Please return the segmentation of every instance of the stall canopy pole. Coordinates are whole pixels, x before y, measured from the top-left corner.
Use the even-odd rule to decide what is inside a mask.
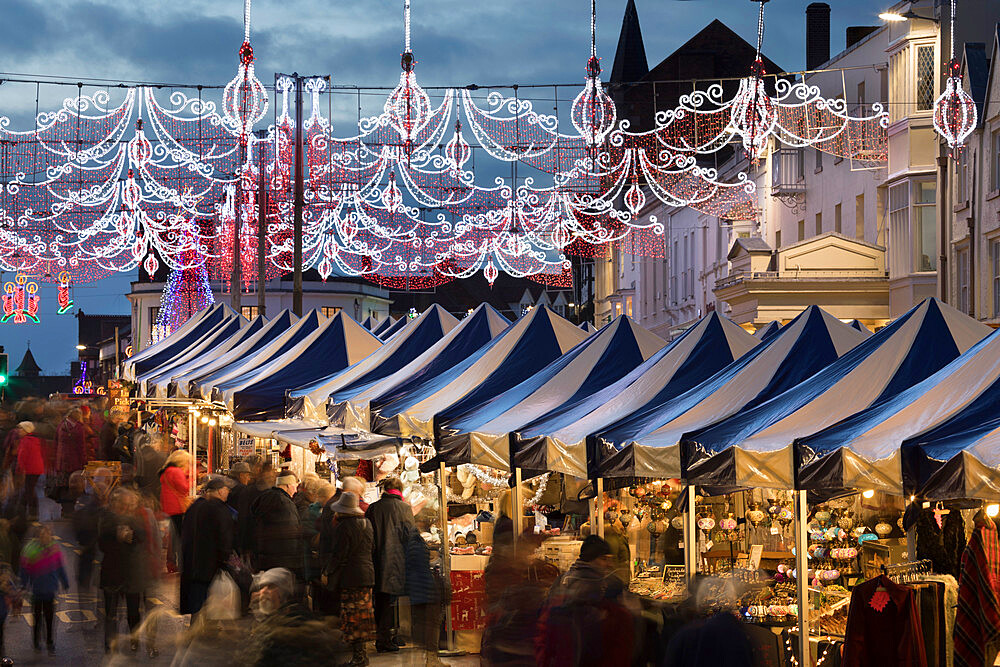
[[[195,411],[189,411],[189,424],[188,443],[190,458],[189,481],[189,492],[193,498],[196,494],[197,475],[196,452],[196,436],[198,420]]]
[[[695,486],[689,485],[685,489],[687,502],[684,514],[684,528],[683,532],[684,542],[684,554],[686,575],[689,586],[694,578],[697,572],[696,541],[695,537],[696,533],[695,515]]]
[[[598,478],[596,481],[596,494],[595,498],[597,519],[597,535],[603,539],[605,536],[604,509],[604,482],[602,478]]]
[[[520,467],[514,467],[514,485],[511,494],[511,517],[513,524],[513,544],[516,549],[518,539],[520,538],[523,528],[523,501],[521,491],[522,475],[522,471]]]
[[[807,557],[808,553],[807,526],[807,490],[795,491],[796,507],[794,527],[795,533],[795,548],[798,621],[799,643],[800,652],[799,664],[806,665],[812,664],[810,656],[808,612],[808,588],[809,582]]]
[[[438,473],[438,482],[440,496],[439,500],[440,514],[439,518],[441,538],[441,558],[442,576],[450,587],[451,558],[448,535],[448,502],[446,488],[446,463],[441,462]],[[454,637],[452,619],[451,604],[450,601],[445,613],[445,620],[447,647],[449,651],[454,650]]]

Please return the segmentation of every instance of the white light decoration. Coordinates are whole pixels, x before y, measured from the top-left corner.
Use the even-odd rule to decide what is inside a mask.
[[[962,149],[967,138],[974,130],[979,119],[975,102],[969,93],[965,91],[961,74],[961,63],[955,58],[954,35],[954,28],[956,12],[956,1],[951,0],[950,27],[950,56],[948,66],[949,71],[942,94],[935,100],[933,119],[934,128],[946,142],[953,155]]]

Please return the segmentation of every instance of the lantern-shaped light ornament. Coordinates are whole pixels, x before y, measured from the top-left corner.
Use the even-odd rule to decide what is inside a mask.
[[[598,58],[592,55],[587,64],[588,75],[584,89],[576,96],[571,109],[571,120],[576,130],[585,140],[590,147],[599,146],[613,129],[617,118],[616,108],[611,98],[603,88],[599,75],[601,71]]]
[[[427,123],[431,113],[431,105],[428,95],[417,83],[414,70],[416,62],[411,51],[407,51],[402,54],[401,61],[402,70],[399,83],[386,100],[383,108],[387,122],[399,135],[403,142],[406,155],[410,155],[417,136]]]
[[[975,102],[969,93],[963,88],[959,61],[952,61],[949,66],[950,74],[946,81],[944,91],[935,102],[933,120],[934,128],[945,140],[953,153],[961,150],[965,141],[975,128],[978,118]]]
[[[773,132],[777,122],[777,113],[774,101],[770,98],[762,77],[764,72],[762,60],[757,59],[752,68],[752,75],[741,80],[735,97],[732,104],[730,125],[733,131],[740,136],[745,150],[754,160],[758,159],[766,147],[769,135]]]
[[[483,274],[487,281],[491,286],[498,276],[498,269],[491,260],[488,261],[483,270]]]
[[[243,138],[249,134],[250,130],[266,113],[268,105],[267,93],[263,85],[255,75],[253,50],[248,40],[244,42],[239,51],[239,65],[237,74],[225,87],[223,93],[223,112],[230,125],[238,130]]]
[[[457,171],[461,170],[466,162],[471,158],[471,148],[462,135],[461,122],[456,121],[454,134],[445,147],[445,151],[446,157],[452,168]]]

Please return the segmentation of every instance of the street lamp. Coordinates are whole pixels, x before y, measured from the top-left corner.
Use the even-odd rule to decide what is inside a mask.
[[[878,18],[886,22],[902,22],[907,20],[916,19],[940,23],[940,19],[932,17],[923,16],[916,14],[911,8],[905,12],[902,13],[890,11],[883,12],[878,15]]]
[[[75,346],[78,351],[83,351],[87,349],[87,346],[85,345],[79,344]]]

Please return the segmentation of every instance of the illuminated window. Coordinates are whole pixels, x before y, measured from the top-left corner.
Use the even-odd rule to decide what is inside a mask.
[[[625,299],[625,313],[630,319],[633,315],[633,301],[631,296],[627,296]]]
[[[324,317],[331,318],[333,317],[342,310],[340,307],[330,306],[323,306],[322,309],[322,313]]]
[[[259,310],[259,306],[241,306],[241,313],[245,318],[249,320],[258,316]]]

